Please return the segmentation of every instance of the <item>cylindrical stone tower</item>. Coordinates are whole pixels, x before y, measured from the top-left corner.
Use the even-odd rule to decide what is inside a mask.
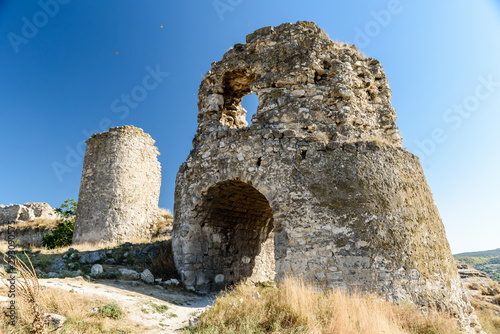
[[[150,238],[152,226],[157,218],[157,212],[161,181],[161,167],[157,157],[159,153],[154,141],[149,134],[144,133],[142,129],[131,126],[110,128],[108,132],[91,135],[87,143],[79,194],[78,205],[73,237],[73,243],[121,242],[128,241],[138,238],[145,239]]]
[[[259,29],[247,37],[247,44],[237,44],[218,62],[214,62],[200,85],[199,96],[198,130],[193,142],[194,148],[177,174],[174,211],[173,248],[176,265],[186,286],[203,291],[215,291],[242,280],[258,281],[278,279],[286,275],[299,276],[317,285],[378,292],[393,301],[406,300],[424,308],[429,307],[448,310],[459,318],[468,332],[477,324],[462,287],[439,214],[418,158],[401,147],[402,138],[396,126],[396,113],[390,102],[391,93],[385,73],[379,61],[363,56],[354,46],[332,42],[325,33],[312,22],[297,22]],[[246,110],[241,106],[242,97],[255,91],[260,103],[249,127],[245,118]]]

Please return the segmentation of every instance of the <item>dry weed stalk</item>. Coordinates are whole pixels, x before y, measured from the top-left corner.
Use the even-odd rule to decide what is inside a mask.
[[[44,313],[41,304],[41,296],[40,287],[37,276],[32,263],[28,256],[24,253],[29,263],[29,266],[16,255],[12,256],[5,253],[1,252],[4,256],[3,260],[11,266],[22,277],[16,278],[15,285],[17,294],[22,298],[26,305],[30,305],[29,310],[30,314],[33,319],[30,334],[46,334],[50,323],[44,322]],[[0,277],[5,285],[9,288],[9,284],[7,280],[12,278],[12,274],[5,271],[0,271]]]

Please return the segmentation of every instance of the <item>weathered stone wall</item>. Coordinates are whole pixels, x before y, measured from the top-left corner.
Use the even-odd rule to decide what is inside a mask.
[[[44,234],[52,232],[52,229],[24,227],[25,228],[16,228],[13,235],[14,237],[14,241],[19,243],[19,245],[26,246],[31,246],[42,247],[42,238]],[[9,231],[7,227],[3,228],[0,228],[0,240],[8,240],[9,235]],[[12,236],[12,230],[11,233]]]
[[[82,175],[73,239],[73,243],[119,242],[132,240],[136,238],[148,239],[151,235],[152,226],[158,217],[158,204],[161,181],[161,167],[157,157],[159,153],[152,138],[141,129],[131,126],[110,128],[108,132],[92,135],[87,144]]]
[[[29,202],[31,203],[19,204],[14,204],[6,206],[4,205],[0,205],[0,225],[6,224],[10,222],[21,221],[28,221],[37,218],[56,219],[57,215],[52,207],[47,203],[37,203]]]
[[[332,42],[313,22],[298,22],[260,29],[248,36],[246,45],[237,44],[205,75],[199,90],[198,130],[193,142],[193,149],[177,174],[174,213],[173,248],[176,265],[186,285],[201,291],[213,291],[241,280],[268,280],[290,275],[300,276],[321,286],[351,288],[378,292],[395,301],[408,300],[424,308],[431,307],[448,310],[457,316],[468,331],[475,325],[473,310],[464,295],[439,214],[417,157],[401,148],[401,135],[395,125],[396,115],[390,103],[391,92],[383,69],[378,61],[363,56],[352,46]],[[258,95],[259,106],[248,128],[241,99],[252,91]]]

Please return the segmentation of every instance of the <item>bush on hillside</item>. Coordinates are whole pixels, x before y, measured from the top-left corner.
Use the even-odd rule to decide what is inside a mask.
[[[58,223],[56,227],[49,233],[42,235],[42,245],[47,248],[51,249],[63,247],[71,245],[72,243],[73,232],[77,207],[77,202],[72,199],[68,199],[63,202],[60,207],[55,209],[56,212],[66,218],[68,218],[65,221]]]
[[[71,219],[60,223],[55,227],[53,231],[42,236],[42,245],[47,248],[50,249],[58,248],[68,246],[72,244],[73,231],[74,225],[74,219]]]

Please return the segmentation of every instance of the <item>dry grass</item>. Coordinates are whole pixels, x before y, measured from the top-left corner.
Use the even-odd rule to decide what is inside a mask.
[[[171,229],[173,224],[173,216],[170,210],[162,208],[158,208],[158,218],[156,222],[154,223],[153,232],[153,239],[159,240],[160,239],[165,239],[165,237],[160,235],[160,230],[165,229]]]
[[[72,245],[50,250],[45,249],[41,249],[41,253],[60,254],[65,253],[71,248],[78,250],[79,252],[92,251],[107,249],[113,249],[118,247],[124,244],[124,240],[119,242],[109,242],[87,243],[74,244]],[[149,244],[153,241],[141,238],[132,239],[127,241],[132,244]]]
[[[39,304],[44,312],[58,314],[67,317],[67,321],[63,324],[62,333],[81,334],[122,333],[128,332],[123,328],[133,328],[134,324],[128,322],[123,319],[117,320],[104,316],[99,313],[91,312],[95,308],[100,308],[109,303],[109,300],[93,298],[91,299],[81,294],[69,292],[65,290],[46,287],[41,287],[40,294]],[[30,333],[33,328],[32,323],[33,316],[28,305],[20,300],[19,304],[16,299],[17,322],[15,327],[7,326],[8,319],[2,313],[0,316],[0,323],[2,327],[19,334]],[[6,296],[6,291],[4,288],[0,293]]]
[[[484,309],[476,308],[476,314],[478,317],[482,327],[485,332],[489,334],[500,334],[500,316],[496,315],[492,310],[488,309]]]
[[[34,230],[35,229],[52,229],[56,227],[59,222],[63,221],[63,218],[56,218],[52,219],[44,218],[37,218],[32,220],[26,221],[17,221],[13,224],[8,226],[17,230],[30,229]],[[6,230],[9,228],[6,226],[0,227],[0,231]]]
[[[300,281],[287,279],[277,288],[259,288],[246,284],[240,284],[236,289],[217,298],[215,306],[201,316],[197,328],[188,330],[192,333],[306,333],[314,334],[329,333],[349,334],[354,333],[389,333],[393,334],[404,333],[420,334],[439,333],[460,333],[455,320],[444,314],[432,313],[426,317],[415,307],[408,305],[399,306],[382,300],[374,295],[362,296],[354,295],[350,296],[342,292],[332,290],[326,293],[318,292],[311,286],[307,285]]]
[[[107,300],[95,298],[89,299],[82,295],[55,288],[41,287],[31,262],[25,263],[16,256],[13,260],[13,266],[18,272],[15,282],[15,305],[16,316],[15,325],[9,324],[11,319],[6,311],[0,313],[0,328],[5,328],[11,333],[25,334],[23,333],[38,334],[52,333],[55,329],[50,328],[48,323],[44,322],[44,313],[53,313],[65,316],[67,320],[61,329],[62,333],[82,334],[107,333],[131,333],[121,328],[137,328],[131,321],[113,319],[105,316],[102,312],[93,312],[94,307],[100,310],[103,306],[111,304]],[[10,273],[1,271],[0,276],[5,286],[0,286],[0,294],[5,296],[9,295],[9,285],[6,280],[11,277]]]
[[[162,208],[158,208],[158,211],[162,218],[165,218],[163,219],[168,220],[173,219],[173,216],[170,210],[168,209]]]
[[[484,296],[479,295],[475,295],[471,301],[472,306],[475,308],[475,312],[478,317],[482,327],[488,334],[500,334],[500,306],[491,303],[486,301]]]
[[[8,292],[8,295],[16,295],[20,297],[20,303],[16,301],[25,316],[24,319],[31,327],[29,331],[30,334],[45,334],[48,330],[43,318],[44,312],[40,302],[41,298],[41,294],[36,273],[31,262],[28,257],[28,263],[25,263],[16,256],[10,256],[3,252],[5,262],[9,263],[12,269],[11,272],[3,271],[0,272],[0,276]],[[15,277],[16,271],[20,279],[16,279]],[[15,289],[9,289],[9,287],[15,287]]]

